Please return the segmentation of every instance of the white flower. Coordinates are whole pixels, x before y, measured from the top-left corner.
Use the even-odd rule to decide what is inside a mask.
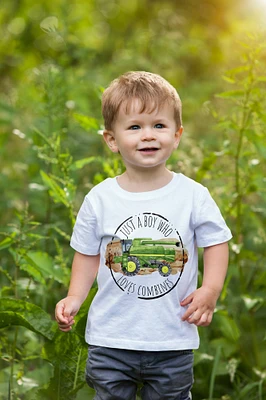
[[[18,129],[15,129],[11,132],[16,135],[22,139],[23,139],[27,136]]]
[[[231,248],[234,253],[239,254],[240,254],[241,249],[242,245],[243,244],[232,244]]]
[[[66,108],[68,108],[70,110],[74,109],[75,107],[75,102],[72,100],[68,100],[68,102],[67,100],[65,104]]]
[[[42,191],[46,190],[46,187],[37,183],[30,183],[29,186],[30,189],[33,190],[37,190]]]

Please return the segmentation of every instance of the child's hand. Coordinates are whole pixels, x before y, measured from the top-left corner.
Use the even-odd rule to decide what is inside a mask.
[[[55,311],[55,318],[61,331],[66,332],[70,331],[72,329],[72,325],[75,323],[74,318],[74,317],[77,313],[79,310],[81,303],[79,299],[75,296],[68,296],[57,303]]]
[[[190,305],[187,309],[182,318],[183,321],[186,321],[191,324],[195,324],[197,326],[208,326],[211,322],[213,314],[219,294],[216,290],[205,286],[201,287],[192,293],[181,302],[181,306],[185,306]]]

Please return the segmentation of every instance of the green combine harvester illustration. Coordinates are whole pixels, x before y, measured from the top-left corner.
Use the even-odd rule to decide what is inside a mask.
[[[138,274],[145,269],[148,269],[149,273],[151,273],[157,270],[162,276],[167,277],[172,273],[176,273],[178,269],[183,269],[184,265],[188,261],[187,251],[180,246],[180,242],[176,239],[169,239],[153,240],[149,238],[137,238],[133,239],[116,240],[107,245],[106,256],[106,265],[110,268],[117,272],[121,272],[128,276],[133,276]]]

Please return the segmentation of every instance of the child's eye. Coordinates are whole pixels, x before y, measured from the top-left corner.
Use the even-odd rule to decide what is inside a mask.
[[[131,130],[135,130],[140,129],[140,126],[138,125],[133,125],[128,128]]]
[[[156,130],[157,129],[161,129],[164,128],[164,125],[159,123],[155,125]]]

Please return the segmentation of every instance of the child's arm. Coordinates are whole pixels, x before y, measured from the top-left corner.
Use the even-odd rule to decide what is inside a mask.
[[[76,252],[74,256],[72,267],[71,279],[67,297],[57,303],[55,311],[55,316],[60,330],[66,332],[72,329],[72,325],[74,324],[74,316],[76,315],[87,296],[96,277],[99,266],[99,255],[93,256],[84,255],[80,253]]]
[[[181,306],[189,306],[181,319],[197,326],[206,326],[210,324],[217,301],[223,286],[228,266],[228,257],[229,253],[228,248],[228,242],[208,247],[204,249],[204,270],[202,286],[191,294],[181,302]]]

